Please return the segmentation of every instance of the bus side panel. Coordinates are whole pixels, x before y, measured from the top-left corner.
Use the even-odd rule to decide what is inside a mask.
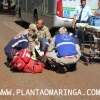
[[[23,20],[31,23],[34,21],[34,10],[36,9],[38,13],[38,16],[40,16],[42,12],[42,0],[22,0],[20,5],[21,9],[21,13],[22,17]],[[41,11],[40,12],[40,10],[41,10]]]
[[[47,7],[48,11],[49,12],[45,13],[46,14],[41,17],[42,18],[45,20],[47,26],[50,28],[54,26],[54,20],[55,12],[56,0],[45,0],[48,1],[48,9]]]
[[[32,11],[33,8],[32,8],[34,5],[32,6],[32,0],[23,0],[22,3],[26,1],[25,5],[23,5],[21,6],[21,9],[23,8],[23,6],[25,7],[25,10],[24,11],[22,9],[21,14],[23,15],[21,17],[22,17],[22,20],[27,21],[27,22],[32,22],[33,21],[33,12]],[[26,5],[26,6],[25,6]]]

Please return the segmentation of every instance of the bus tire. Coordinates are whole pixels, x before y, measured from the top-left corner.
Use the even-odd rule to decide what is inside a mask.
[[[35,23],[38,19],[38,14],[37,9],[35,9],[33,15],[34,21]]]

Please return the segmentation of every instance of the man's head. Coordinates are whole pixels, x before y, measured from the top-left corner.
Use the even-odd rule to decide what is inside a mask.
[[[36,25],[34,24],[30,24],[29,26],[29,30],[35,32],[36,30]]]
[[[60,29],[59,27],[59,33],[62,34],[67,33],[67,29],[65,27],[61,27]]]
[[[86,3],[86,0],[81,0],[81,6],[84,7],[85,7]]]
[[[100,0],[98,2],[98,8],[100,8]]]
[[[34,24],[30,24],[28,29],[29,33],[28,35],[32,37],[35,33],[36,35],[35,31],[36,33],[36,25]]]
[[[38,29],[42,29],[44,25],[44,21],[41,19],[39,19],[36,23],[37,30]]]

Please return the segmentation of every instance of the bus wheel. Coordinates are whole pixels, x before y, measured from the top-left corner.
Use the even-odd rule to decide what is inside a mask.
[[[38,19],[38,13],[36,8],[34,11],[33,18],[35,23]]]

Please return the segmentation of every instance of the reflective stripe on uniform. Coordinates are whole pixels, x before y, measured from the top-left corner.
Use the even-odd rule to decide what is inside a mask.
[[[20,40],[13,44],[12,47],[14,47],[18,45],[19,43],[24,42],[28,42],[28,40],[27,39],[23,39],[21,40]]]
[[[58,48],[60,46],[68,44],[69,46],[69,44],[74,45],[76,45],[74,43],[70,42],[61,42],[63,43],[59,43],[55,46]]]

